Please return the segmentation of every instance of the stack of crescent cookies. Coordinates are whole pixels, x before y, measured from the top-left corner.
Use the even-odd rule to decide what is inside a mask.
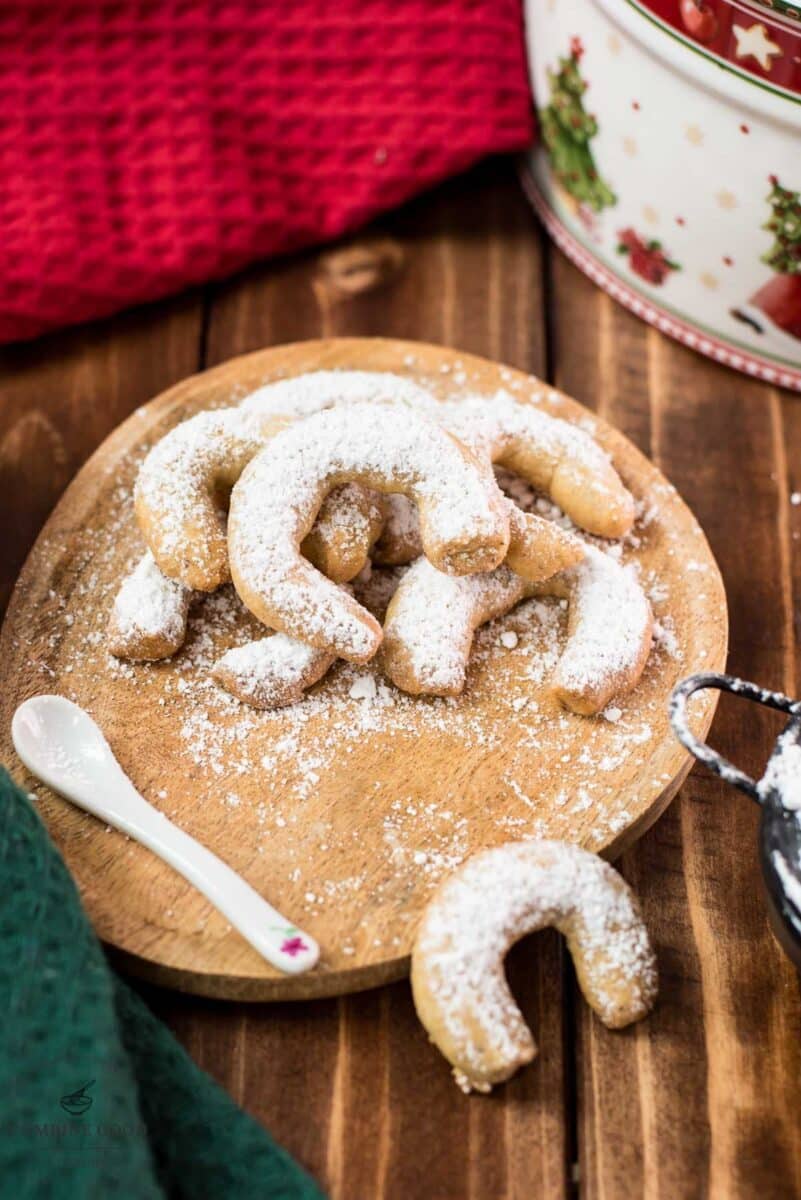
[[[211,592],[231,580],[243,603],[265,627],[265,637],[227,652],[213,667],[216,681],[243,702],[263,709],[294,703],[340,658],[362,664],[375,657],[387,679],[410,695],[456,696],[463,690],[474,631],[530,596],[554,594],[569,604],[568,639],[552,680],[553,692],[568,709],[590,716],[637,684],[653,638],[651,609],[634,575],[609,555],[552,520],[523,511],[500,490],[493,467],[506,468],[559,506],[576,528],[605,539],[621,538],[632,528],[636,505],[606,455],[586,432],[508,394],[439,401],[417,384],[383,373],[322,371],[265,386],[234,407],[199,414],[173,429],[148,453],[134,491],[136,515],[149,550],[119,591],[110,619],[109,647],[116,656],[142,661],[169,657],[181,648],[192,594]],[[391,599],[382,628],[348,587],[372,565],[409,566]]]
[[[236,406],[200,413],[174,428],[146,456],[135,487],[135,512],[148,549],[117,595],[109,620],[108,647],[118,657],[147,662],[172,656],[183,645],[192,598],[232,582],[243,604],[264,625],[264,636],[227,651],[212,668],[215,681],[243,703],[266,709],[297,703],[339,658],[359,664],[375,659],[388,681],[410,695],[456,697],[464,690],[475,630],[531,596],[556,596],[568,609],[568,635],[549,685],[557,700],[577,714],[591,717],[637,684],[651,649],[653,614],[634,572],[592,539],[622,539],[634,525],[635,503],[605,452],[586,431],[506,392],[441,400],[408,378],[379,372],[320,371],[263,386]],[[614,1028],[644,1016],[654,1001],[656,981],[653,953],[634,898],[620,876],[595,856],[567,843],[530,841],[497,847],[473,857],[440,885],[422,919],[412,960],[412,984],[420,1020],[453,1066],[460,1087],[485,1091],[533,1057],[535,1045],[503,977],[503,957],[514,940],[545,924],[565,932],[584,994],[601,1019]],[[382,625],[357,599],[357,588],[374,567],[393,567],[396,584]],[[520,508],[498,485],[499,468],[548,499],[565,518],[552,520]]]

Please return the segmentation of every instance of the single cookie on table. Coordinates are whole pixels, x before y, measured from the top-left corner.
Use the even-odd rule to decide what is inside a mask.
[[[520,600],[537,595],[554,595],[568,600],[568,639],[549,685],[563,705],[579,714],[592,715],[604,708],[614,696],[629,692],[639,680],[650,652],[653,624],[650,606],[633,573],[593,546],[587,544],[582,562],[539,583],[528,582],[504,565],[494,571],[460,578],[447,577],[421,558],[404,575],[387,608],[379,662],[386,676],[408,694],[454,696],[462,693],[475,630],[483,624],[510,611]]]
[[[182,584],[166,577],[156,563],[151,553],[147,551],[134,569],[123,582],[113,604],[107,628],[107,643],[109,651],[117,657],[134,661],[155,661],[170,657],[183,645],[192,592]]]
[[[194,590],[211,592],[230,580],[226,522],[227,496],[247,464],[292,418],[280,415],[260,416],[237,407],[201,413],[180,424],[157,443],[141,465],[135,488],[135,509],[139,526],[155,559],[164,574]],[[383,527],[384,513],[379,497],[353,484],[333,489],[323,500],[316,526],[310,530],[302,551],[335,582],[348,581],[363,568],[372,545]]]
[[[232,491],[228,530],[230,565],[235,588],[248,609],[267,626],[352,661],[365,662],[375,654],[381,639],[381,626],[354,598],[320,573],[301,555],[300,546],[313,524],[325,495],[335,486],[355,481],[382,493],[402,492],[416,501],[420,514],[421,536],[426,555],[443,571],[457,575],[493,569],[504,559],[509,543],[509,509],[490,469],[437,424],[399,405],[353,404],[321,412],[281,431],[252,459]]]
[[[425,909],[417,932],[412,955],[411,981],[416,1012],[432,1040],[452,1066],[455,1078],[462,1090],[487,1092],[536,1057],[536,1044],[503,974],[505,954],[519,938],[550,925],[565,935],[583,996],[606,1026],[617,1030],[647,1015],[658,993],[655,957],[633,893],[621,876],[599,857],[569,843],[545,840],[506,844],[474,855],[441,884]]]

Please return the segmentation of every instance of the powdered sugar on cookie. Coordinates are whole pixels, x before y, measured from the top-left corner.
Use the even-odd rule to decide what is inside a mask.
[[[579,712],[594,713],[604,708],[613,698],[630,690],[641,674],[651,648],[653,621],[650,606],[633,570],[619,565],[612,557],[589,545],[584,561],[542,586],[545,593],[566,596],[569,604],[569,637],[553,679],[554,690],[568,706]]]
[[[151,553],[147,551],[132,572],[123,582],[115,598],[109,622],[109,650],[115,655],[136,660],[152,660],[167,657],[175,652],[183,644],[191,595],[191,591],[178,582],[167,578],[157,565]]]
[[[311,527],[324,495],[335,485],[356,480],[380,491],[409,493],[419,506],[425,551],[440,567],[458,573],[489,569],[502,559],[508,546],[509,524],[505,503],[489,468],[484,468],[434,422],[393,405],[355,404],[316,414],[278,434],[250,464],[232,492],[229,526],[229,546],[232,575],[239,595],[255,615],[267,625],[354,661],[369,660],[380,642],[380,630],[354,600],[313,569],[300,555],[299,544]]]
[[[252,392],[242,401],[241,410],[258,416],[299,418],[309,416],[338,405],[390,400],[394,403],[407,406],[434,416],[438,410],[438,403],[429,391],[408,378],[394,373],[342,369],[315,371],[270,383]]]
[[[154,557],[165,574],[194,589],[211,591],[229,578],[225,524],[219,505],[219,490],[232,484],[246,464],[263,445],[268,427],[263,419],[238,408],[200,414],[182,423],[158,442],[145,459],[137,478],[135,500],[138,521]]]
[[[457,579],[443,575],[423,559],[414,564],[404,578],[388,609],[381,661],[391,680],[411,694],[457,695],[463,689],[474,631],[479,625],[510,610],[528,595],[556,595],[569,603],[569,638],[553,677],[553,690],[568,707],[585,715],[599,712],[614,696],[630,690],[640,677],[650,649],[652,621],[650,607],[634,574],[595,547],[588,544],[584,561],[542,583],[531,584],[504,566],[495,571]]]
[[[277,708],[299,701],[307,689],[324,676],[334,660],[330,654],[281,633],[250,642],[230,650],[217,661],[212,672],[213,678],[235,697],[258,708]]]
[[[417,1011],[431,1037],[452,1064],[461,1087],[487,1091],[536,1055],[535,1043],[504,977],[503,960],[512,944],[530,932],[552,925],[566,934],[584,996],[605,1024],[616,1028],[643,1017],[655,999],[657,980],[653,950],[632,893],[620,876],[604,861],[571,844],[547,840],[505,845],[475,855],[440,886],[424,912],[413,949],[412,984]]]

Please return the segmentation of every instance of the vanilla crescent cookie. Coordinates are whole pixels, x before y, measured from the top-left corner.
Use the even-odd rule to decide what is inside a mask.
[[[522,511],[513,501],[507,500],[510,525],[510,540],[505,563],[519,574],[532,581],[542,580],[580,561],[584,554],[583,543],[576,537],[553,522],[535,514]],[[417,515],[413,504],[403,496],[392,495],[387,498],[385,524],[371,552],[374,563],[386,566],[404,565],[419,557],[422,553]]]
[[[653,621],[650,606],[632,571],[589,544],[582,562],[540,583],[528,582],[504,565],[494,571],[460,578],[447,577],[421,558],[406,573],[388,605],[379,660],[385,675],[398,687],[411,694],[454,696],[462,692],[474,633],[479,626],[509,611],[522,600],[536,595],[554,595],[568,600],[568,639],[549,686],[559,700],[572,711],[588,716],[598,712],[614,697],[632,689],[640,677],[651,647]]]
[[[472,397],[444,404],[443,421],[444,425],[477,454],[515,473],[546,494],[580,527],[590,533],[607,538],[618,538],[630,531],[635,515],[634,500],[622,482],[606,452],[581,428],[564,420],[553,417],[531,404],[520,402],[503,391],[490,398]]]
[[[439,420],[479,456],[514,472],[559,504],[575,524],[592,533],[611,538],[622,536],[630,529],[634,518],[634,502],[604,451],[584,430],[501,393],[488,400],[475,397],[442,403]],[[386,522],[372,552],[377,563],[395,565],[411,561],[420,554],[414,508],[405,497],[391,497]],[[571,565],[569,542],[562,543],[563,561],[554,561],[553,571],[544,571],[539,560],[553,557],[559,548],[557,526],[536,516],[542,538],[538,555],[533,526],[522,546],[516,528],[511,530],[508,564],[522,576],[535,580]]]
[[[107,628],[107,645],[111,653],[117,657],[138,661],[155,661],[171,656],[180,648],[185,639],[188,613],[192,592],[180,583],[165,577],[148,550],[135,568],[123,582],[113,604]]]
[[[275,634],[234,648],[222,656],[212,669],[212,677],[234,697],[253,707],[264,709],[278,708],[301,701],[306,690],[323,678],[337,657],[324,649],[319,649],[284,634]],[[388,577],[392,572],[382,572],[380,581],[369,567],[353,582],[353,590],[378,620],[382,617],[397,581]]]
[[[135,514],[149,548],[164,574],[195,590],[212,591],[230,579],[224,514],[225,498],[247,463],[262,448],[267,438],[285,423],[277,418],[268,421],[233,408],[201,413],[183,422],[163,437],[148,454],[140,469],[134,491]]]
[[[550,682],[551,690],[566,707],[581,715],[593,715],[601,711],[614,697],[625,695],[635,687],[645,667],[653,642],[653,616],[650,604],[632,568],[623,566],[601,550],[588,545],[585,559],[577,566],[534,587],[534,594],[556,596],[568,602],[568,631],[566,644]]]
[[[635,505],[605,452],[584,429],[500,390],[490,398],[473,395],[460,399],[438,402],[429,392],[405,377],[382,372],[322,370],[267,385],[245,398],[241,409],[265,417],[309,415],[332,406],[391,397],[393,401],[429,415],[482,456],[513,471],[550,496],[577,525],[589,532],[607,538],[621,537],[632,527]],[[391,566],[407,562],[420,555],[419,542],[412,541],[414,518],[404,497],[393,497],[388,517],[389,527],[378,543],[379,560]]]
[[[522,511],[512,500],[507,500],[510,528],[510,539],[505,564],[519,575],[532,582],[543,581],[581,561],[585,554],[585,545],[582,540],[553,522],[533,513]]]
[[[250,462],[232,491],[228,529],[229,556],[233,581],[242,601],[265,625],[351,661],[364,662],[373,656],[381,640],[381,626],[355,599],[317,571],[300,553],[300,544],[311,529],[323,499],[333,486],[355,481],[384,493],[402,492],[417,501],[424,551],[439,568],[453,574],[490,570],[505,558],[509,540],[508,509],[490,470],[435,422],[395,404],[353,404],[320,412],[282,430]]]
[[[263,418],[303,418],[342,404],[384,401],[391,396],[393,402],[433,416],[439,408],[439,404],[429,391],[407,377],[393,372],[344,369],[322,369],[272,381],[245,396],[241,403],[241,410]]]
[[[464,1090],[489,1091],[535,1057],[537,1046],[513,997],[504,974],[504,957],[512,945],[525,935],[550,925],[565,934],[583,996],[605,1025],[616,1030],[648,1014],[657,994],[657,972],[654,954],[633,893],[621,876],[599,857],[569,843],[543,840],[508,844],[476,854],[438,887],[420,922],[412,954],[411,982],[417,1014],[432,1040],[452,1066],[455,1079]]]
[[[177,426],[156,444],[142,464],[135,487],[135,508],[137,519],[149,548],[164,574],[194,590],[212,591],[230,580],[225,511],[228,493],[247,464],[292,417],[286,414],[262,415],[235,408],[200,413]],[[383,527],[384,514],[378,498],[353,485],[335,490],[323,500],[317,527],[311,530],[303,551],[325,574],[339,582],[349,580],[363,568],[371,546]]]
[[[335,583],[347,583],[362,571],[369,561],[369,551],[384,527],[385,513],[382,496],[374,491],[353,483],[347,483],[335,488],[325,496],[313,526],[301,545],[301,552],[315,567]]]
[[[506,500],[510,526],[510,539],[506,559],[507,565],[526,578],[535,581],[545,579],[581,560],[584,554],[584,544],[580,539],[555,523],[533,513],[523,511],[511,500]],[[401,495],[390,495],[385,498],[385,524],[371,551],[372,561],[383,566],[406,565],[422,555],[422,548],[416,510],[413,503]]]
[[[212,677],[232,695],[253,707],[269,709],[290,705],[302,699],[304,692],[325,675],[335,660],[334,655],[280,632],[229,650],[217,661],[212,670]]]

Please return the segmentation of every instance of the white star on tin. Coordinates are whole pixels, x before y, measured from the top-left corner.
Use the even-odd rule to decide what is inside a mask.
[[[782,57],[782,49],[769,38],[765,25],[760,22],[754,24],[747,29],[743,26],[733,26],[733,32],[737,42],[736,57],[740,59],[751,57],[755,58],[763,71],[770,72],[772,65],[772,56]]]

